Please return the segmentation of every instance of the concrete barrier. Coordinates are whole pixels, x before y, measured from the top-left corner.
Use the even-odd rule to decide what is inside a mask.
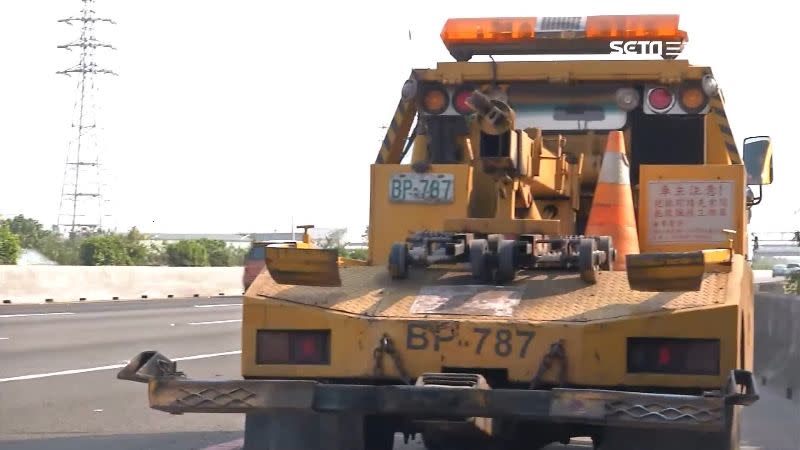
[[[243,290],[242,279],[243,271],[242,267],[153,267],[107,266],[92,267],[86,266],[0,266],[0,299],[6,303],[37,303],[48,301],[57,302],[87,300],[134,299],[143,298],[192,297],[196,296],[203,297],[223,295],[241,295]]]
[[[762,292],[755,295],[755,317],[754,321],[755,333],[755,373],[762,385],[767,386],[800,404],[800,296]]]

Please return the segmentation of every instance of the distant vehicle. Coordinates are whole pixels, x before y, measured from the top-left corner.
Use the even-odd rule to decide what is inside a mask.
[[[773,266],[772,271],[772,276],[774,277],[779,276],[783,276],[787,275],[788,270],[788,266],[784,264],[777,264]]]
[[[784,275],[789,275],[796,272],[800,271],[800,264],[796,263],[790,263],[786,265],[786,269],[787,273]]]
[[[268,242],[253,242],[245,258],[244,264],[243,283],[244,291],[247,290],[252,282],[265,267],[265,248]]]

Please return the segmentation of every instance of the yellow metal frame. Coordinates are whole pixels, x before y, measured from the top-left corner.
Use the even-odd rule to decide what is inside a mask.
[[[369,247],[369,263],[377,265],[388,265],[388,258],[392,243],[404,242],[410,233],[425,230],[442,230],[446,219],[463,217],[467,215],[471,194],[473,168],[466,164],[435,164],[430,166],[429,173],[445,173],[454,175],[454,192],[453,203],[432,205],[412,203],[390,203],[389,183],[392,175],[400,173],[410,173],[414,171],[410,165],[389,164],[373,164],[371,168]]]

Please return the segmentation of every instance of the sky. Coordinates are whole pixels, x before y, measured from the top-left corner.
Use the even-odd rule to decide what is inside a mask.
[[[98,24],[97,37],[118,47],[116,51],[98,51],[98,63],[120,74],[98,81],[98,123],[109,186],[104,191],[110,206],[106,225],[124,231],[135,225],[144,232],[214,233],[288,231],[293,223],[313,223],[322,228],[347,227],[349,236],[359,236],[369,221],[369,170],[398,100],[401,86],[413,67],[435,67],[436,62],[452,60],[438,37],[447,17],[577,16],[599,14],[678,13],[690,40],[682,56],[694,64],[711,66],[725,95],[727,113],[737,142],[751,135],[770,135],[775,153],[775,183],[764,188],[764,201],[754,209],[751,232],[800,228],[800,175],[800,150],[792,145],[793,116],[798,97],[792,87],[793,59],[780,55],[780,42],[794,41],[795,19],[786,3],[760,1],[756,11],[748,4],[678,1],[648,3],[639,1],[507,2],[465,1],[341,2],[155,1],[97,1],[97,15],[114,18],[116,25]],[[80,0],[1,1],[0,51],[5,68],[0,74],[0,216],[23,214],[48,225],[56,222],[76,90],[74,80],[54,73],[75,63],[78,56],[55,47],[78,38],[79,29],[56,21],[80,13]]]

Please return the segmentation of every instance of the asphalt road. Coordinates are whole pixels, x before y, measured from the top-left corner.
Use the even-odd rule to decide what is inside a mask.
[[[0,448],[11,450],[95,450],[113,448],[117,450],[149,449],[178,450],[199,449],[241,439],[244,419],[238,414],[190,414],[175,416],[152,410],[147,405],[146,385],[116,380],[116,373],[127,360],[142,350],[158,350],[172,358],[190,358],[179,363],[179,368],[195,378],[235,378],[239,376],[239,338],[241,306],[239,297],[214,299],[162,300],[7,306],[0,306]],[[800,450],[800,404],[785,400],[768,391],[762,391],[763,399],[745,412],[743,443],[766,450]],[[403,445],[398,436],[398,450],[419,450],[423,448],[418,441]],[[565,450],[584,446],[552,446]]]

